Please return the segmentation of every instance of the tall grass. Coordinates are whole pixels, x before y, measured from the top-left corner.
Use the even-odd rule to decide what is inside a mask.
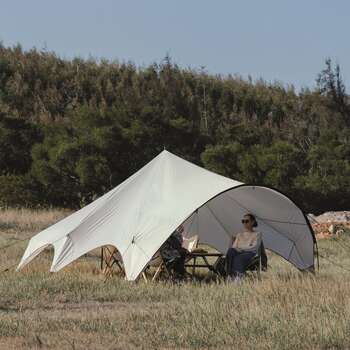
[[[269,254],[270,270],[263,274],[262,281],[248,279],[240,285],[220,283],[193,283],[173,284],[165,282],[147,283],[141,282],[131,283],[116,277],[105,282],[99,271],[99,261],[90,257],[80,259],[60,272],[54,274],[47,272],[53,254],[49,251],[42,254],[21,272],[10,271],[0,275],[0,348],[102,349],[159,348],[190,348],[243,349],[250,348],[273,349],[330,349],[350,348],[350,271],[350,259],[349,255],[350,239],[344,236],[337,240],[324,240],[319,243],[322,255],[338,264],[338,267],[322,257],[320,263],[320,271],[314,275],[301,273],[275,255]],[[21,211],[18,219],[14,212],[0,214],[0,224],[6,222],[12,227],[1,229],[1,235],[6,238],[16,234],[17,229],[26,237],[64,216],[66,212],[37,212],[33,215]],[[1,253],[1,266],[18,261],[26,245],[22,242]]]
[[[32,233],[40,230],[53,223],[58,221],[66,216],[70,211],[57,209],[45,210],[15,209],[0,209],[0,232],[4,233],[7,231],[21,233],[21,232],[28,233]]]

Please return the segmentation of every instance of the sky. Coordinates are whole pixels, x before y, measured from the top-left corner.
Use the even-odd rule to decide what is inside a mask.
[[[37,48],[55,52],[63,58],[88,57],[114,59],[121,61],[132,61],[139,66],[144,66],[154,62],[159,62],[168,54],[175,63],[185,68],[205,69],[208,73],[235,74],[256,79],[261,78],[272,82],[277,81],[287,84],[292,84],[298,89],[305,87],[314,87],[317,75],[324,67],[324,62],[327,57],[340,64],[342,73],[346,86],[350,88],[350,0],[191,0],[118,0],[0,0],[0,40],[6,47],[20,43],[24,49]]]

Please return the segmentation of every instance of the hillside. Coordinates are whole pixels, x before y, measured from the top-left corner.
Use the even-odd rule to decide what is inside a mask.
[[[298,93],[291,87],[259,81],[254,82],[237,77],[211,75],[204,71],[179,68],[168,56],[161,62],[145,67],[137,67],[131,63],[75,59],[65,60],[50,52],[34,50],[25,51],[19,46],[7,48],[0,44],[0,206],[53,207],[75,208],[82,206],[118,184],[146,163],[164,148],[209,169],[244,182],[273,186],[285,192],[297,201],[305,211],[317,214],[327,210],[343,210],[350,208],[350,106],[338,65],[334,67],[329,59],[317,79],[317,90],[305,89]]]

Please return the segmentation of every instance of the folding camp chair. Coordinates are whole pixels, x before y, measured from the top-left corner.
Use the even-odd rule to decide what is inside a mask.
[[[256,273],[259,280],[261,280],[262,263],[261,258],[261,254],[257,253],[251,260],[247,267],[246,266],[245,274],[250,273]],[[224,256],[220,258],[219,258],[214,266],[216,272],[220,279],[225,279],[227,276],[226,257]]]
[[[142,276],[147,283],[149,280],[154,281],[163,273],[168,274],[166,275],[171,276],[171,274],[164,259],[163,258],[160,253],[160,251],[157,251],[148,264],[142,273]],[[152,268],[155,268],[155,272],[149,277],[148,278],[147,273],[149,273]]]
[[[261,280],[262,262],[261,264],[261,254],[257,253],[252,259],[246,269],[246,272],[250,272],[254,273],[255,272],[257,274],[258,280]]]
[[[251,272],[256,272],[257,274],[258,279],[261,280],[261,272],[267,270],[267,257],[264,246],[262,240],[256,255],[253,257],[251,261],[247,267],[246,271]]]
[[[175,259],[165,260],[158,250],[156,253],[143,271],[142,275],[145,281],[149,280],[154,281],[162,274],[166,274],[169,278],[174,278],[171,267]],[[197,248],[199,238],[198,235],[191,236],[193,237],[183,239],[182,247],[188,251],[188,257],[185,258],[185,264],[191,257],[190,253]],[[152,268],[156,268],[154,274],[150,277],[147,276]]]
[[[105,275],[106,279],[112,276],[114,272],[121,275],[121,276],[125,276],[125,273],[123,265],[122,258],[118,250],[113,246],[103,246],[101,249],[101,265],[102,273]],[[115,266],[117,269],[116,271],[114,268]]]

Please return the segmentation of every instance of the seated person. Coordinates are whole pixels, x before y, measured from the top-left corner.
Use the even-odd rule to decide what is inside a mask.
[[[254,231],[253,227],[257,227],[257,222],[253,214],[246,214],[242,220],[244,228],[243,232],[237,234],[235,238],[233,236],[233,242],[232,247],[228,249],[226,256],[226,265],[228,280],[239,281],[243,275],[252,259],[257,253],[260,246],[262,242],[262,237],[260,232]]]
[[[182,247],[183,239],[182,233],[184,229],[181,224],[171,235],[164,244],[160,247],[160,253],[165,262],[167,267],[172,270],[177,274],[181,276],[184,276],[186,272],[184,266],[186,257],[188,253],[186,249]]]

